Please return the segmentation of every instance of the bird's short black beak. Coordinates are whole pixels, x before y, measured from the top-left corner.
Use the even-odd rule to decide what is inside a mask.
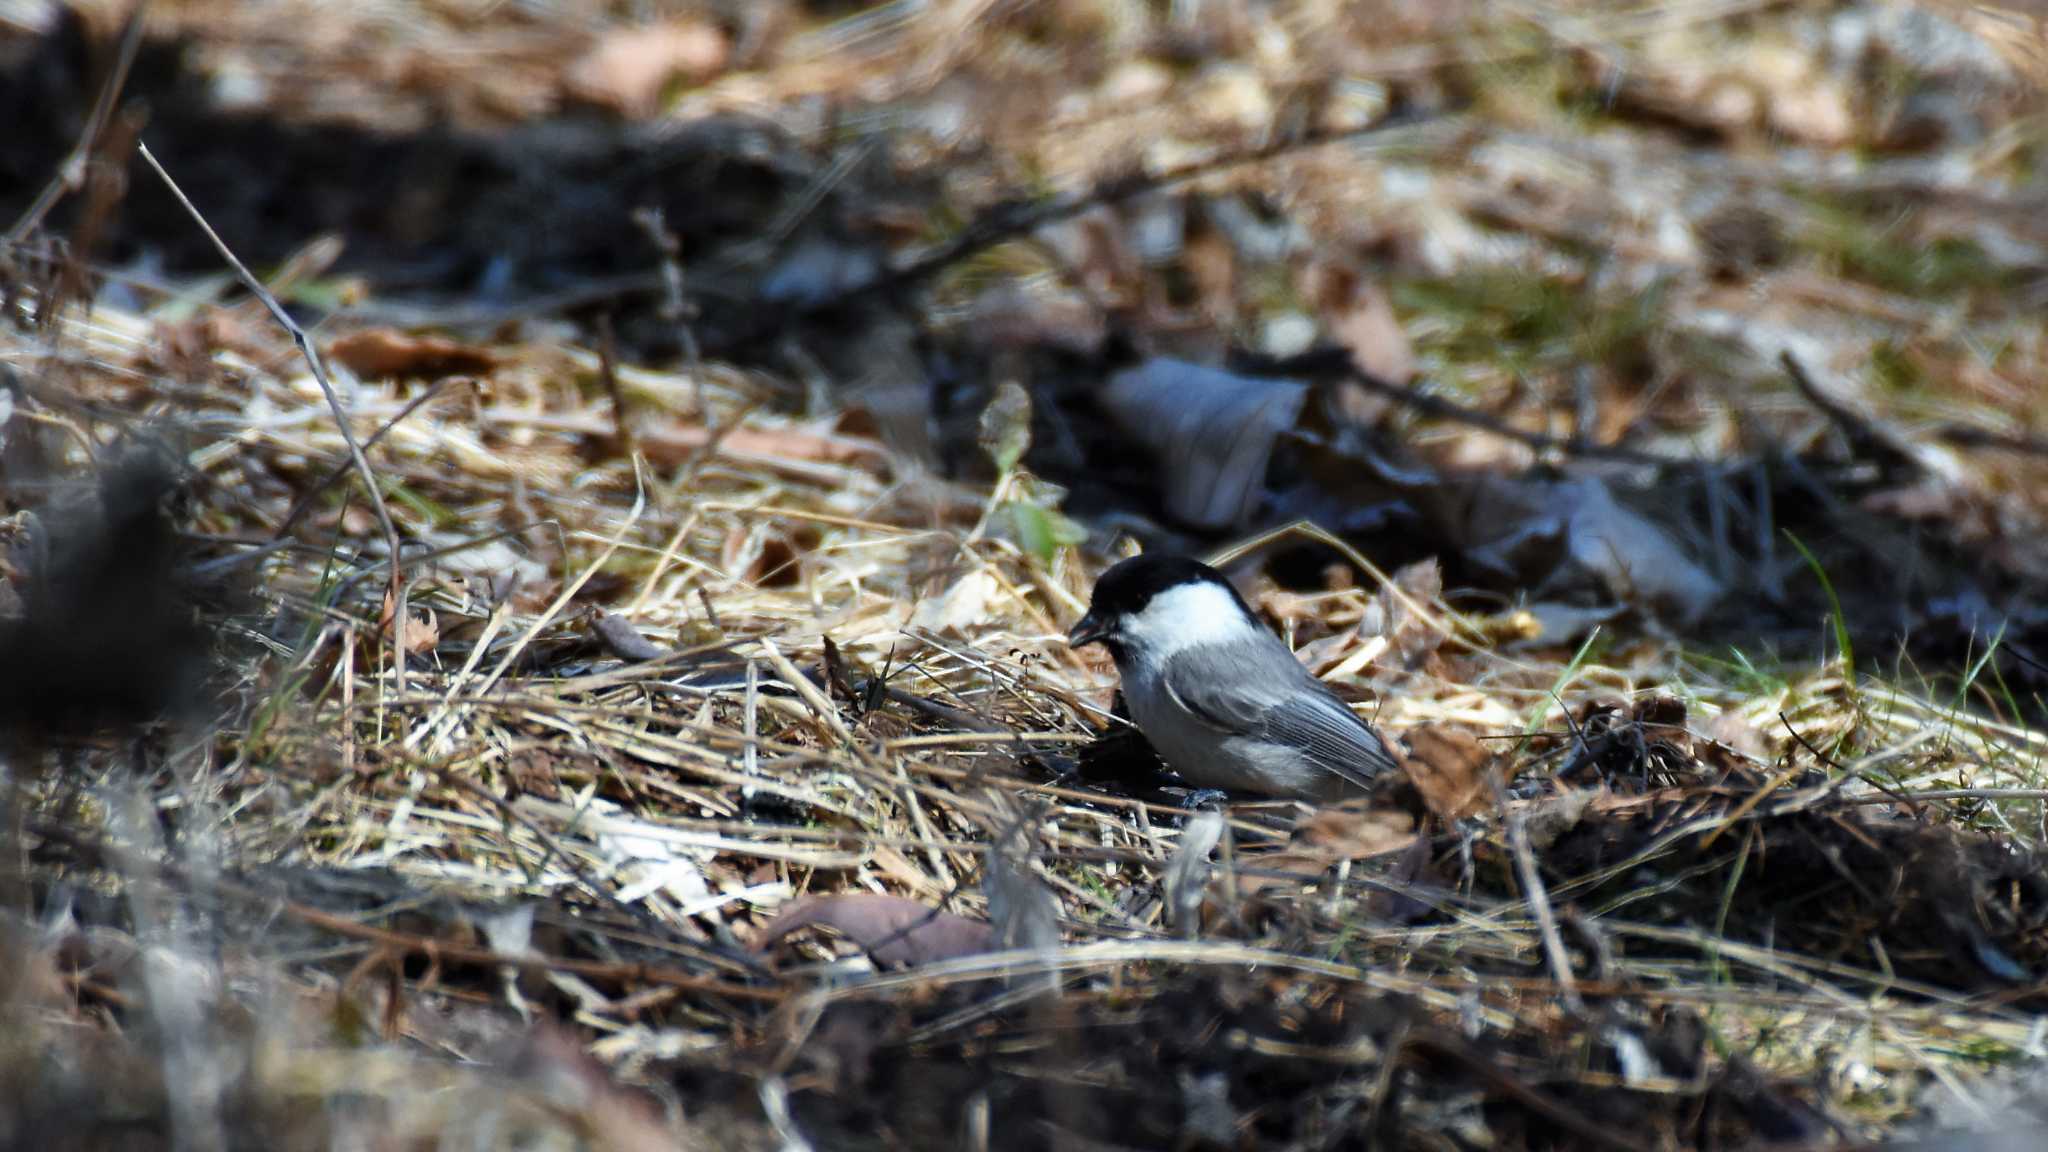
[[[1067,642],[1071,648],[1078,648],[1089,644],[1108,639],[1113,629],[1091,612],[1084,616],[1070,631],[1067,637]]]

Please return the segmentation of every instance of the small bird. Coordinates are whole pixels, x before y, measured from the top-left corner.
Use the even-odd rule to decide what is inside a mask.
[[[1313,800],[1333,800],[1363,793],[1377,777],[1398,767],[1383,741],[1257,619],[1236,590],[1213,568],[1181,555],[1139,555],[1112,566],[1097,580],[1089,609],[1066,638],[1073,648],[1101,642],[1116,662],[1128,710],[1139,729],[1172,768],[1191,785]]]

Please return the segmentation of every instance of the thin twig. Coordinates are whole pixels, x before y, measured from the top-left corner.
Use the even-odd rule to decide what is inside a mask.
[[[1821,388],[1793,352],[1788,349],[1780,352],[1779,360],[1788,377],[1803,396],[1844,434],[1852,453],[1874,463],[1887,473],[1904,474],[1917,472],[1920,468],[1910,452],[1895,435],[1852,410]]]
[[[637,450],[630,416],[618,374],[617,342],[614,324],[608,311],[597,314],[596,321],[600,380],[610,402],[614,433],[620,452],[630,458]]]
[[[648,238],[658,253],[663,295],[660,317],[674,327],[683,352],[685,368],[692,382],[693,404],[699,415],[705,411],[701,352],[694,325],[699,311],[686,294],[680,242],[667,225],[663,211],[657,206],[634,211],[632,219]]]
[[[1458,1063],[1491,1088],[1582,1140],[1601,1147],[1629,1152],[1648,1146],[1624,1137],[1577,1113],[1511,1074],[1478,1047],[1460,1037],[1438,1028],[1413,1029],[1404,1035],[1403,1048],[1425,1050]],[[1403,1051],[1390,1052],[1389,1063],[1396,1062],[1403,1056]]]
[[[1862,768],[1849,768],[1842,765],[1816,747],[1794,726],[1785,712],[1781,709],[1778,714],[1781,721],[1797,743],[1804,747],[1822,766],[1834,769],[1839,775],[1818,794],[1815,803],[1824,803],[1833,799],[1851,782],[1859,780],[1915,809],[1916,815],[1921,814],[1920,806],[1911,803],[1895,790],[1867,776]]]
[[[1547,960],[1559,989],[1560,997],[1567,1009],[1575,1014],[1582,1013],[1584,1008],[1549,898],[1534,856],[1521,810],[1509,808],[1497,774],[1490,774],[1496,806],[1500,812],[1524,897],[1536,922]]]
[[[1914,804],[1918,802],[1941,800],[2048,800],[2048,789],[2032,788],[2006,788],[1986,787],[1921,790],[1908,792],[1893,792],[1880,789],[1879,794],[1844,797],[1838,802],[1848,805],[1868,805],[1890,803]]]
[[[311,508],[312,502],[350,471],[354,461],[344,461],[332,467],[324,477],[295,502],[273,535],[273,539],[282,539]],[[445,378],[433,382],[361,443],[365,452],[374,447],[399,424],[437,396],[451,378]]]
[[[2019,433],[2008,433],[1972,425],[1950,423],[1937,429],[1934,435],[1943,442],[1957,447],[1990,449],[2040,457],[2048,457],[2048,437]]]
[[[1090,188],[1053,196],[1036,203],[1005,206],[978,219],[951,240],[890,270],[876,288],[898,289],[919,283],[958,263],[998,245],[1101,206],[1116,205],[1193,180],[1268,161],[1287,155],[1437,120],[1436,114],[1395,115],[1369,124],[1332,131],[1313,132],[1276,140],[1260,147],[1197,160],[1156,173],[1146,173],[1112,181]]]
[[[72,151],[34,201],[9,230],[8,240],[17,244],[25,240],[43,221],[49,211],[67,195],[75,192],[84,185],[89,161],[111,116],[138,52],[142,37],[147,0],[136,0],[123,27],[115,61]]]
[[[866,279],[814,298],[759,309],[744,323],[715,342],[714,352],[748,346],[777,334],[790,319],[833,312],[865,297],[891,295],[910,289],[983,252],[1098,207],[1121,204],[1169,187],[1299,152],[1441,120],[1440,113],[1399,114],[1366,125],[1286,137],[1255,148],[1197,160],[1160,171],[1102,181],[1087,188],[1053,195],[1039,200],[999,204],[972,221],[951,239],[933,246]]]
[[[388,511],[377,478],[349,424],[348,414],[330,381],[314,345],[273,294],[242,263],[144,143],[137,142],[138,151],[248,289],[291,335],[324,395],[384,535],[391,559],[389,589],[393,610],[390,644],[394,691],[405,692],[404,634],[407,622],[407,591],[401,560],[402,545],[398,530]]]
[[[1688,464],[1687,460],[1615,445],[1601,444],[1577,435],[1564,437],[1517,427],[1493,415],[1420,390],[1412,386],[1397,385],[1352,365],[1346,376],[1359,386],[1422,414],[1479,429],[1495,436],[1522,444],[1537,452],[1555,452],[1575,458],[1605,460],[1658,467],[1669,467]]]

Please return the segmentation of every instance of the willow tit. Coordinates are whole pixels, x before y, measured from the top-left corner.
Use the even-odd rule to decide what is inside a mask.
[[[1379,736],[1301,664],[1283,642],[1261,624],[1233,587],[1215,569],[1183,556],[1140,555],[1112,566],[1096,582],[1090,608],[1067,636],[1072,647],[1102,642],[1114,658],[1131,718],[1166,762],[1191,785],[1316,800],[1331,800],[1362,793],[1376,777],[1397,767]]]

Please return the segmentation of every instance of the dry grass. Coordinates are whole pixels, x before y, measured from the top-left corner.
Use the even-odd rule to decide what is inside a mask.
[[[949,988],[970,996],[970,1020],[1001,1012],[1015,992],[987,1001],[989,975],[1057,972],[1070,1012],[1115,1014],[1204,970],[1268,972],[1279,983],[1397,995],[1418,1013],[1509,1044],[1583,1027],[1542,968],[1542,939],[1528,907],[1483,862],[1502,859],[1501,825],[1488,816],[1437,836],[1442,858],[1482,864],[1409,882],[1436,912],[1412,923],[1371,912],[1376,868],[1347,865],[1274,911],[1223,910],[1203,940],[1172,940],[1158,893],[1185,813],[1048,777],[1101,723],[1110,674],[1056,639],[1079,610],[1093,564],[1071,553],[1049,569],[985,533],[978,499],[873,450],[848,463],[772,455],[778,440],[813,449],[820,426],[764,414],[746,376],[625,371],[620,380],[641,428],[711,427],[710,447],[666,470],[600,450],[610,424],[585,354],[545,345],[507,348],[486,389],[455,383],[385,434],[373,456],[407,540],[411,603],[436,634],[395,691],[382,640],[378,532],[337,497],[311,523],[336,544],[274,553],[222,641],[235,673],[226,728],[174,733],[154,793],[181,813],[181,839],[252,878],[282,866],[384,873],[494,901],[557,898],[566,906],[629,911],[640,937],[672,940],[662,975],[597,964],[570,998],[608,1063],[645,1072],[694,1051],[746,1069],[768,1051],[803,1052],[805,1032],[786,1029],[842,1000],[945,1004]],[[1692,1013],[1728,1052],[1774,1076],[1837,1076],[1828,1103],[1879,1126],[1912,1107],[1922,1078],[1954,1079],[2019,1056],[2035,1042],[2028,1014],[1890,971],[1882,949],[1821,956],[1724,938],[1711,922],[1644,914],[1644,877],[1695,844],[1750,845],[1806,807],[1846,821],[1854,806],[1921,795],[1920,821],[1994,829],[2025,845],[2041,841],[2043,734],[1937,699],[1826,667],[1775,685],[1712,675],[1661,646],[1631,646],[1600,660],[1451,646],[1420,667],[1367,658],[1349,676],[1379,694],[1378,721],[1396,737],[1430,723],[1497,735],[1569,730],[1561,705],[1683,691],[1694,731],[1757,741],[1766,759],[1717,752],[1722,771],[1651,791],[1556,800],[1545,787],[1510,803],[1557,836],[1676,804],[1652,837],[1598,871],[1552,878],[1550,895],[1612,950],[1579,984],[1612,1011]],[[53,410],[42,428],[74,444],[105,437],[95,406],[147,412],[150,392],[175,386],[177,414],[158,424],[194,461],[199,527],[220,541],[264,536],[304,478],[321,474],[345,451],[287,343],[257,330],[198,383],[156,384],[145,321],[101,310],[19,350],[62,349],[76,414]],[[719,945],[746,942],[774,910],[801,896],[884,891],[969,917],[985,916],[988,845],[1023,820],[1036,876],[1058,903],[1061,950],[967,956],[892,975],[856,976],[843,960],[754,975]],[[991,730],[968,731],[892,702],[864,713],[807,680],[829,635],[849,661]],[[1375,586],[1274,600],[1301,629],[1348,638],[1318,654],[1334,665],[1380,638],[1356,633]],[[1250,870],[1286,833],[1284,805],[1239,810],[1225,867]],[[678,657],[621,666],[590,641],[598,602]],[[677,685],[702,652],[739,656],[755,687],[706,695]],[[349,989],[427,943],[400,930],[358,937]],[[1572,1083],[1686,1097],[1704,1083],[1584,1068]],[[364,383],[353,394],[361,437],[401,410],[400,390]],[[412,1092],[355,1064],[277,1074],[374,1083],[401,1112]],[[384,1019],[400,1035],[441,995],[430,977]],[[1571,742],[1549,739],[1508,758],[1540,776]],[[941,1017],[916,1027],[906,1041],[927,1050],[968,1025]],[[678,976],[722,1009],[658,993]],[[275,954],[273,971],[301,983],[317,970]],[[562,989],[576,965],[535,958]],[[751,432],[748,453],[723,448],[719,431]],[[1821,775],[1786,725],[1833,762]],[[281,907],[302,918],[322,901],[301,896]],[[1740,902],[1738,863],[1720,911]]]

